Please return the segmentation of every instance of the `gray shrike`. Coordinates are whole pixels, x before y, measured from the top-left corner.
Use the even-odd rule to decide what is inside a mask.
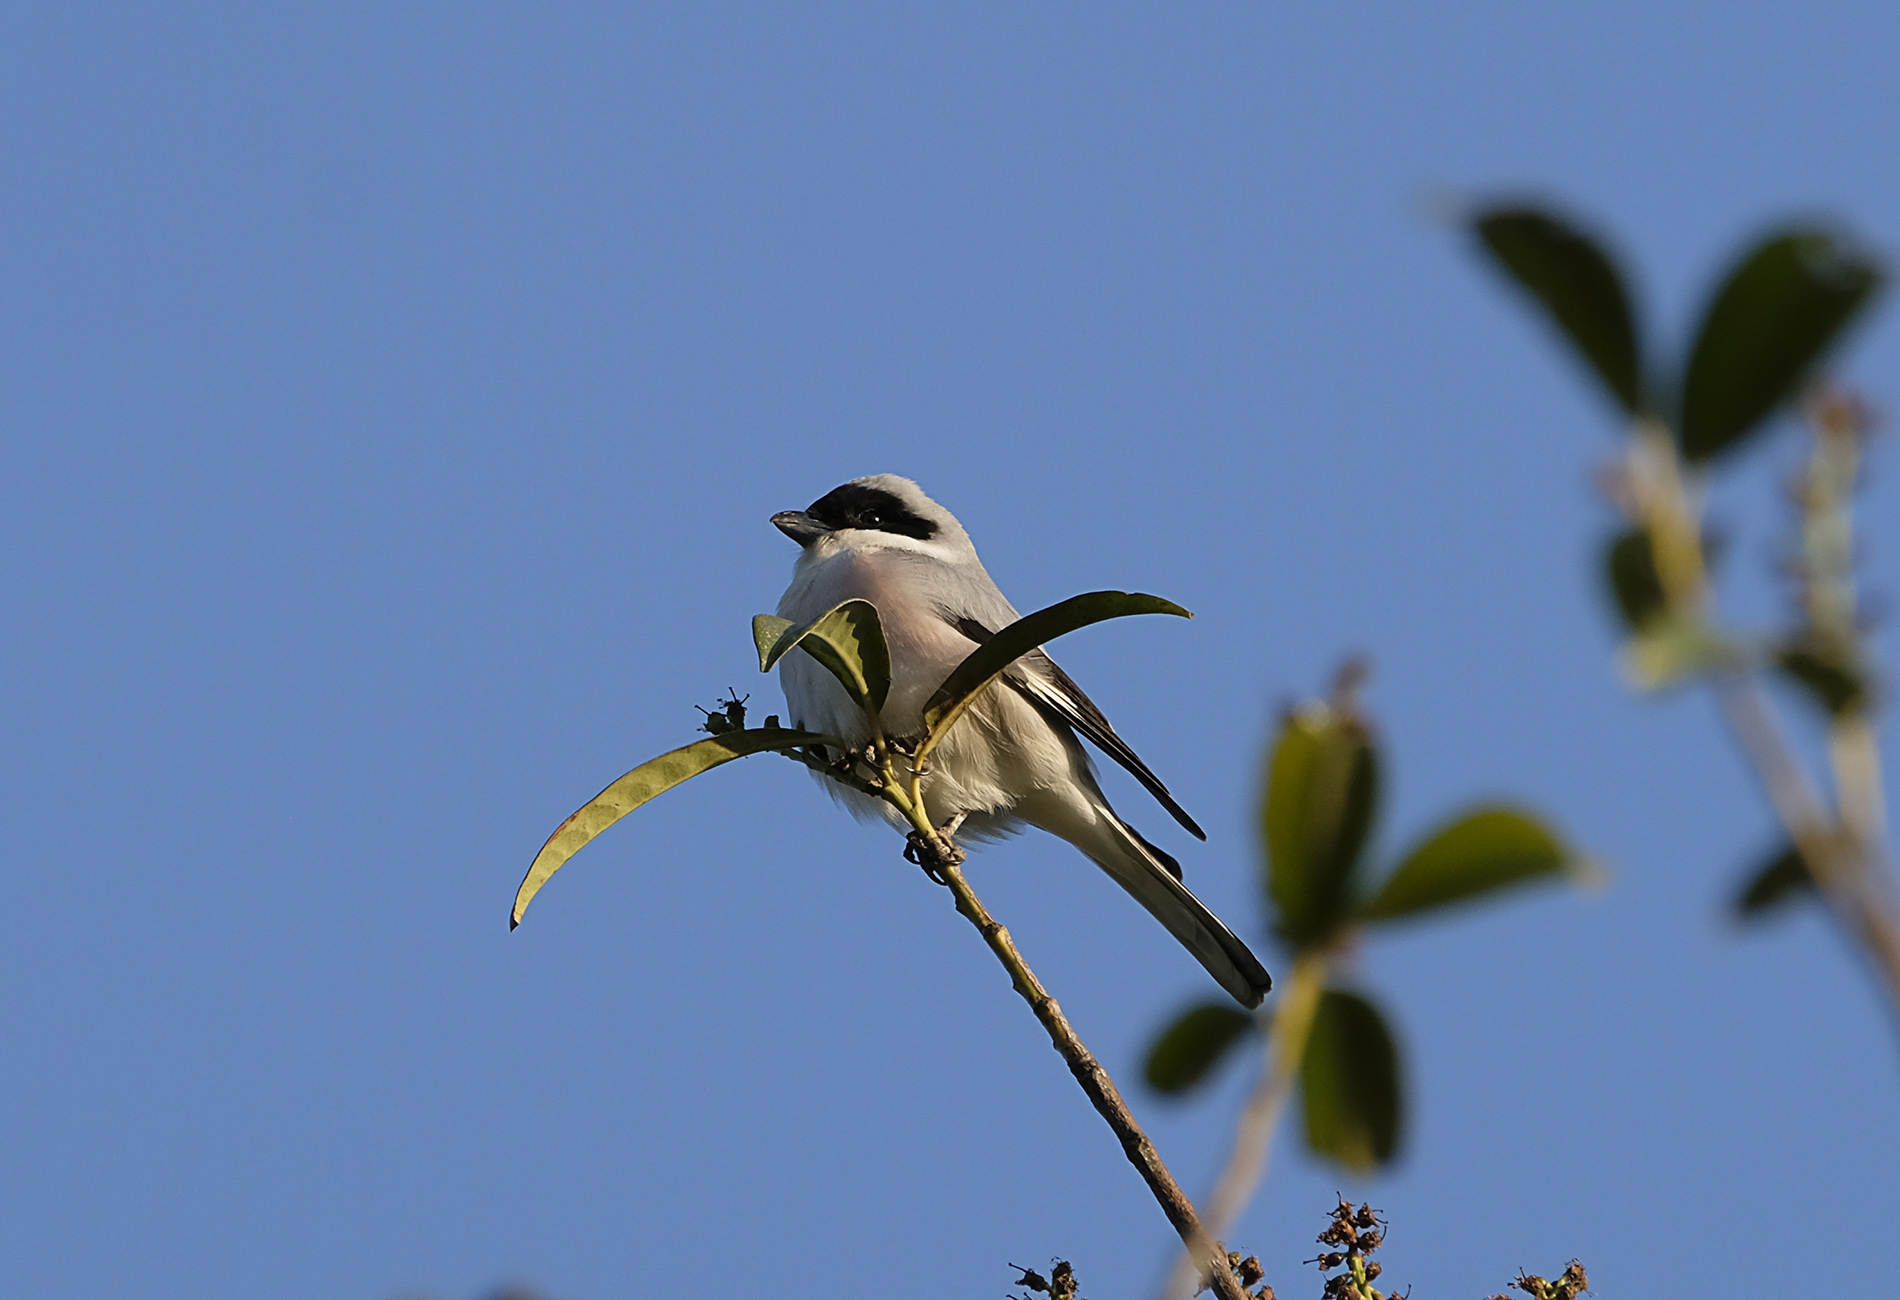
[[[1268,973],[1240,940],[1182,884],[1179,865],[1116,815],[1100,789],[1077,732],[1130,772],[1190,833],[1206,836],[1074,682],[1040,648],[1018,660],[981,696],[937,748],[923,787],[928,804],[940,817],[963,813],[962,836],[994,839],[1031,824],[1071,843],[1129,892],[1189,950],[1224,989],[1247,1007],[1258,1007],[1271,983]],[[801,624],[854,597],[876,605],[889,647],[893,682],[881,718],[891,736],[921,735],[923,706],[956,666],[981,643],[1020,616],[990,578],[959,521],[907,478],[875,474],[840,486],[801,511],[779,512],[771,522],[802,548],[777,615]],[[829,672],[808,654],[790,654],[778,663],[792,726],[840,737],[855,746],[871,739],[867,720]],[[863,793],[826,782],[855,814],[900,820],[889,806]]]

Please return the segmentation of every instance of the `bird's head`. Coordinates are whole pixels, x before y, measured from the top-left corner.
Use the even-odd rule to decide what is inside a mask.
[[[773,516],[771,522],[808,552],[815,548],[881,546],[951,555],[972,551],[968,536],[953,515],[923,492],[915,482],[897,475],[881,474],[859,478],[833,489],[802,511],[784,511]]]

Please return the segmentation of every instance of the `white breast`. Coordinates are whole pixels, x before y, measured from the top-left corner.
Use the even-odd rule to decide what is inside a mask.
[[[953,626],[939,594],[946,586],[943,560],[910,548],[875,546],[829,547],[823,540],[803,554],[778,610],[778,616],[803,623],[848,599],[866,599],[878,608],[892,660],[892,689],[881,718],[887,736],[920,736],[924,703],[977,644]],[[925,797],[939,820],[959,811],[972,816],[964,834],[981,839],[1016,829],[1009,811],[1023,792],[1046,783],[1057,772],[1037,770],[1051,765],[1067,776],[1071,757],[1056,735],[1025,753],[1005,737],[1049,732],[1047,725],[1013,691],[989,691],[936,751]],[[870,739],[869,724],[829,672],[812,657],[797,650],[780,661],[778,671],[789,709],[788,725],[839,736],[855,745]],[[977,571],[990,596],[979,620],[993,630],[1018,616],[978,566]],[[857,814],[899,821],[889,806],[829,782],[825,783]]]
[[[894,737],[920,734],[922,706],[976,644],[948,623],[941,607],[924,593],[932,586],[923,570],[936,561],[904,550],[856,547],[808,557],[800,565],[778,608],[778,616],[802,623],[849,599],[864,599],[877,606],[892,660],[892,689],[882,716],[886,732]],[[794,653],[780,662],[780,676],[792,715],[787,722],[844,736],[855,743],[869,738],[868,725],[833,677],[807,654]]]

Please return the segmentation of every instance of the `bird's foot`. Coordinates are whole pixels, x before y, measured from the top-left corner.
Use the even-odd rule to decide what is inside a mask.
[[[870,755],[868,750],[848,750],[838,759],[830,763],[830,770],[839,781],[875,795],[883,791],[884,783],[876,773],[875,765],[870,762]]]
[[[949,880],[943,873],[945,868],[960,865],[968,856],[954,841],[953,837],[964,821],[967,814],[958,813],[942,826],[934,836],[927,836],[922,832],[914,830],[908,833],[904,855],[906,860],[921,867],[927,876],[936,884],[948,886]]]
[[[903,856],[908,862],[921,867],[926,875],[936,884],[947,885],[948,881],[941,873],[938,865],[939,857],[934,847],[920,831],[913,830],[908,833]]]

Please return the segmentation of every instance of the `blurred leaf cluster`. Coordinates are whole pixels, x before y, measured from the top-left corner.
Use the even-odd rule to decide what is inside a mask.
[[[1627,430],[1623,462],[1603,475],[1605,491],[1624,519],[1602,546],[1602,571],[1613,609],[1628,634],[1623,665],[1634,685],[1651,689],[1703,678],[1714,684],[1738,741],[1759,774],[1787,837],[1750,866],[1733,894],[1732,911],[1746,921],[1802,899],[1823,896],[1885,974],[1890,995],[1900,1006],[1900,908],[1896,908],[1881,813],[1879,755],[1869,720],[1880,695],[1855,594],[1852,503],[1871,417],[1863,406],[1819,381],[1823,369],[1883,290],[1888,274],[1882,260],[1839,224],[1814,219],[1787,223],[1762,235],[1718,275],[1675,366],[1650,344],[1621,266],[1602,241],[1558,210],[1508,202],[1471,213],[1469,228],[1486,257],[1534,302],[1621,413]],[[1789,484],[1797,524],[1784,566],[1796,592],[1788,625],[1766,634],[1738,631],[1719,621],[1711,574],[1721,556],[1702,515],[1706,479],[1759,442],[1779,414],[1803,406],[1812,436],[1806,466]],[[1771,675],[1807,703],[1827,738],[1832,807],[1790,748],[1753,680]]]
[[[1822,222],[1796,223],[1771,232],[1742,255],[1719,280],[1682,355],[1688,359],[1677,374],[1647,351],[1623,272],[1601,243],[1565,216],[1542,207],[1512,204],[1487,208],[1472,216],[1473,231],[1494,262],[1537,302],[1609,396],[1631,420],[1653,418],[1675,428],[1682,457],[1692,464],[1707,465],[1736,451],[1799,391],[1884,283],[1884,267],[1845,230]]]
[[[1685,532],[1682,505],[1693,511],[1700,476],[1730,462],[1808,389],[1816,374],[1885,285],[1885,266],[1846,230],[1824,222],[1797,222],[1769,232],[1720,275],[1681,354],[1687,359],[1677,370],[1647,352],[1625,274],[1601,241],[1555,210],[1512,204],[1484,209],[1473,216],[1470,227],[1494,264],[1531,297],[1630,423],[1635,460],[1610,486],[1628,521],[1603,543],[1601,568],[1615,611],[1634,638],[1628,661],[1642,685],[1670,684],[1699,671],[1735,666],[1754,655],[1768,661],[1828,713],[1850,707],[1867,694],[1866,672],[1838,628],[1803,626],[1762,646],[1745,645],[1714,627],[1705,609],[1707,572],[1718,555],[1714,540],[1698,528]],[[1671,464],[1655,465],[1657,434],[1670,453]]]
[[[1278,1039],[1286,1069],[1297,1074],[1309,1149],[1354,1171],[1390,1163],[1400,1147],[1405,1111],[1402,1061],[1387,1015],[1368,992],[1340,980],[1342,963],[1369,933],[1384,926],[1443,914],[1511,889],[1588,871],[1588,867],[1541,818],[1526,809],[1500,804],[1478,804],[1451,815],[1380,871],[1369,850],[1380,804],[1382,760],[1377,738],[1356,697],[1363,669],[1349,663],[1329,697],[1287,712],[1272,745],[1260,801],[1261,885],[1271,931],[1294,955],[1293,971],[1269,1012],[1253,1017],[1224,1002],[1203,1002],[1182,1012],[1154,1040],[1144,1065],[1147,1082],[1165,1095],[1190,1091],[1241,1043]]]

